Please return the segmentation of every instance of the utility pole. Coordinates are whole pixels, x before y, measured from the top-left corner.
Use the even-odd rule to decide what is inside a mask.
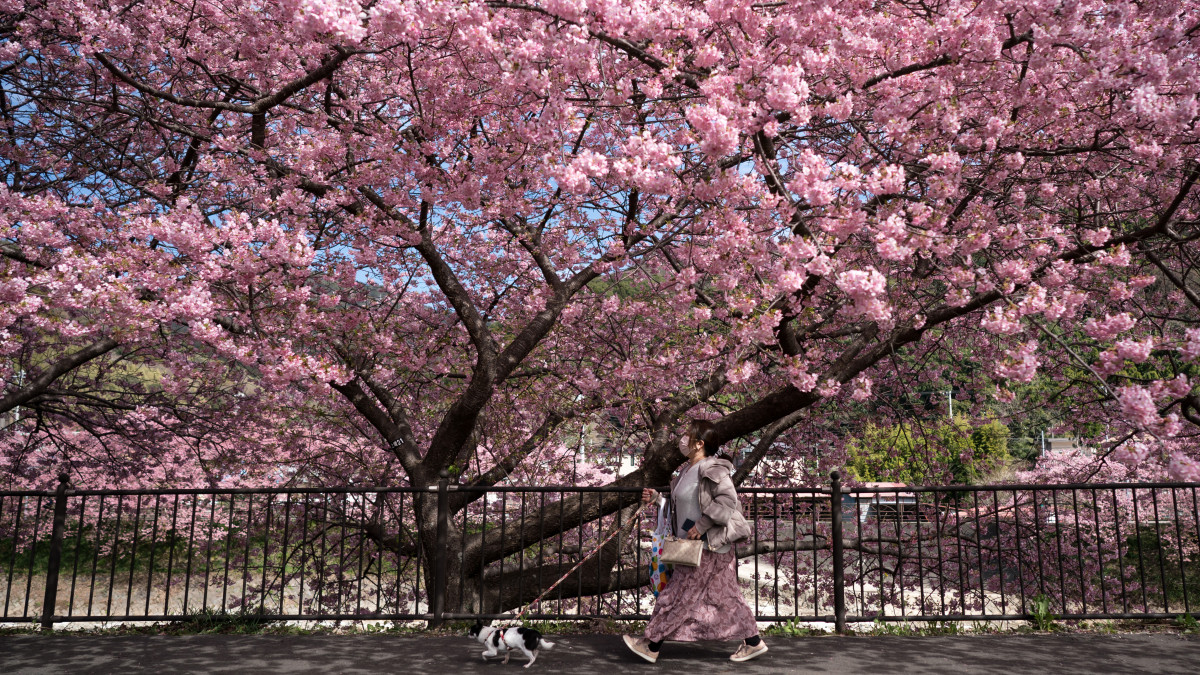
[[[949,417],[952,423],[953,421],[953,388],[947,391],[949,407]]]

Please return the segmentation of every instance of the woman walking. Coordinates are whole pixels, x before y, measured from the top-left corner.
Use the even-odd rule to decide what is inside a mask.
[[[682,537],[705,540],[705,549],[698,567],[676,566],[669,582],[660,593],[644,637],[624,636],[625,643],[635,654],[652,663],[656,662],[662,643],[667,640],[677,641],[724,640],[742,639],[743,643],[729,659],[736,662],[748,661],[765,653],[768,647],[760,638],[754,617],[738,586],[733,544],[749,536],[751,528],[743,515],[731,477],[733,466],[729,461],[715,456],[719,448],[713,423],[702,420],[691,420],[685,437],[687,462],[670,486],[674,530]],[[648,504],[658,500],[657,490],[644,489],[643,502]]]

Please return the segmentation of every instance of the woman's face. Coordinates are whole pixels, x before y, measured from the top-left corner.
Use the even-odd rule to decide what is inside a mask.
[[[689,434],[685,433],[680,440],[680,448],[682,453],[689,458],[693,456],[700,446],[702,448],[702,442],[692,438]]]

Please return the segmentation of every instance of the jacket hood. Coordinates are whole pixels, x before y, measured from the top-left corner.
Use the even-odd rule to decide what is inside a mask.
[[[700,473],[702,477],[718,482],[722,475],[727,476],[731,475],[734,470],[734,466],[730,461],[723,458],[715,457],[710,457],[702,461],[699,467]]]

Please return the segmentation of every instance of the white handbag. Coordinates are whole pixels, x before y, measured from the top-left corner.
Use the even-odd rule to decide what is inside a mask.
[[[704,542],[700,540],[682,539],[674,535],[667,535],[663,541],[661,559],[663,563],[677,566],[698,567],[701,561],[704,547]],[[672,509],[668,509],[667,522],[674,523],[670,519],[674,517]]]
[[[677,566],[698,567],[701,562],[704,544],[701,540],[682,539],[672,535],[666,538],[663,545],[661,558],[664,563]]]

